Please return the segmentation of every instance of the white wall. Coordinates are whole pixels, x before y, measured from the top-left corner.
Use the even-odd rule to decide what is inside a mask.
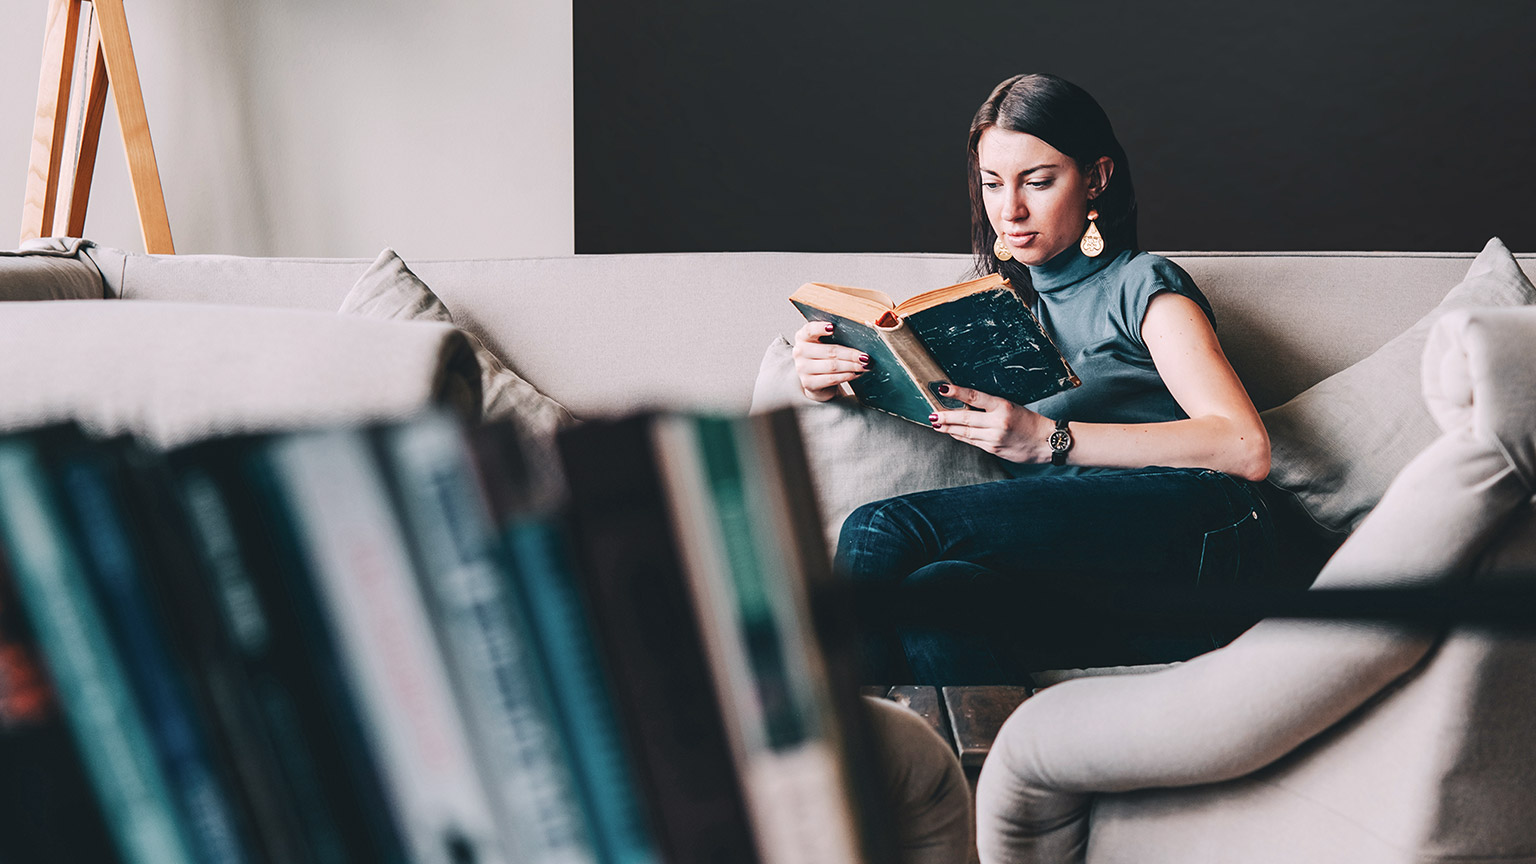
[[[389,244],[409,258],[570,254],[574,250],[571,9],[569,0],[132,0],[126,6],[177,252],[248,255],[370,257]],[[4,0],[0,29],[0,248],[14,248],[19,232],[48,0]],[[85,234],[101,243],[142,250],[116,118],[109,105]]]

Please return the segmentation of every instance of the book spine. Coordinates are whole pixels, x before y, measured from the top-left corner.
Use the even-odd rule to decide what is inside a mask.
[[[511,583],[486,506],[479,493],[466,442],[456,423],[446,416],[432,416],[380,432],[381,448],[392,472],[398,503],[417,554],[422,590],[432,614],[466,718],[472,729],[482,775],[499,813],[504,841],[518,859],[535,864],[584,864],[595,860],[585,813],[526,616]]]
[[[353,674],[345,662],[341,636],[321,594],[321,578],[313,570],[300,535],[300,523],[285,497],[286,493],[267,452],[270,445],[260,442],[246,446],[230,460],[214,459],[220,491],[225,492],[244,553],[250,562],[249,573],[273,635],[267,647],[276,694],[286,691],[292,701],[272,701],[273,709],[293,708],[292,717],[273,722],[276,729],[286,720],[303,734],[308,750],[289,766],[295,778],[307,767],[322,785],[325,799],[346,842],[349,861],[388,864],[415,864],[379,757],[367,735],[366,708],[357,695]]]
[[[189,466],[179,472],[177,481],[187,517],[188,535],[205,567],[210,611],[218,630],[226,635],[240,678],[224,701],[240,719],[255,726],[249,736],[261,742],[243,747],[235,756],[244,769],[256,808],[265,813],[266,832],[275,860],[310,860],[324,864],[341,864],[349,859],[348,843],[333,811],[332,799],[356,797],[350,791],[328,795],[309,753],[316,751],[306,738],[291,688],[283,681],[273,654],[274,627],[239,542],[231,513],[212,476],[199,467]],[[363,858],[366,846],[359,844],[357,857]],[[185,595],[191,586],[182,586],[179,593]]]
[[[21,864],[63,861],[117,861],[105,823],[59,710],[54,689],[18,603],[4,553],[0,547],[0,847],[4,860]]]
[[[744,464],[755,480],[747,484],[751,523],[777,540],[784,576],[767,580],[785,624],[785,643],[799,654],[811,697],[807,709],[820,717],[819,728],[832,764],[825,769],[847,810],[843,813],[859,836],[865,861],[888,861],[897,858],[888,797],[877,766],[887,755],[877,751],[867,725],[868,715],[858,693],[858,641],[852,637],[853,610],[831,601],[830,590],[836,587],[800,426],[793,412],[779,411],[752,417],[737,426],[745,452],[752,454]],[[837,595],[846,603],[848,594]]]
[[[90,565],[85,569],[117,643],[138,701],[144,710],[162,768],[189,839],[201,860],[218,864],[242,864],[248,857],[229,789],[215,771],[205,719],[198,715],[164,633],[164,625],[152,607],[139,550],[127,531],[126,514],[118,509],[108,472],[107,455],[101,448],[87,453],[82,449],[60,458],[56,464],[57,478],[64,502],[77,521],[79,542]]]
[[[132,696],[126,674],[108,637],[104,619],[89,593],[83,566],[65,531],[65,523],[34,445],[24,438],[0,440],[0,533],[12,554],[13,568],[20,594],[62,696],[66,715],[122,857],[134,864],[190,864],[195,860],[178,826],[175,809],[158,767],[144,717]]]
[[[825,687],[810,656],[795,606],[783,597],[782,584],[799,575],[790,572],[778,520],[767,521],[749,501],[762,493],[763,476],[749,473],[751,437],[738,438],[738,421],[706,418],[672,418],[658,426],[657,437],[673,506],[674,530],[691,538],[684,547],[698,552],[687,558],[697,608],[746,789],[762,857],[770,864],[828,864],[863,860],[837,751],[826,731],[827,720],[818,685]]]
[[[939,385],[952,383],[949,376],[933,358],[906,319],[891,315],[894,323],[876,322],[873,327],[906,374],[922,393],[923,397],[935,411],[964,410],[966,405],[958,400],[940,396],[937,389]]]
[[[302,546],[317,577],[322,603],[337,631],[342,660],[362,712],[364,735],[378,759],[408,845],[422,864],[452,864],[469,856],[477,862],[506,862],[486,792],[471,757],[466,733],[394,513],[363,432],[339,431],[298,434],[273,442],[267,453],[295,519]]]
[[[667,500],[656,467],[645,417],[613,423],[589,423],[566,431],[559,438],[562,465],[568,482],[574,543],[582,557],[577,571],[592,614],[603,660],[611,673],[616,698],[664,860],[672,864],[702,864],[725,861],[749,864],[758,860],[712,678],[703,658],[703,645],[667,513]]]
[[[530,514],[509,523],[503,535],[513,564],[514,586],[525,598],[534,635],[549,678],[599,842],[605,864],[660,864],[661,859],[650,829],[628,751],[624,743],[605,670],[600,661],[572,567],[572,554],[557,522]]]

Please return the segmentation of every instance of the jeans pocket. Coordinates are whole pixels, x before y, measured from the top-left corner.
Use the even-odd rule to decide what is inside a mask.
[[[1244,537],[1252,528],[1258,516],[1251,512],[1235,523],[1204,534],[1196,585],[1211,587],[1233,584],[1243,564]]]

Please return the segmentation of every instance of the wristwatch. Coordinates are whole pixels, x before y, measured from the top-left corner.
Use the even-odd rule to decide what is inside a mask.
[[[1073,447],[1073,438],[1068,426],[1069,421],[1064,418],[1056,420],[1055,428],[1048,440],[1051,451],[1051,464],[1055,466],[1065,465],[1068,452]]]

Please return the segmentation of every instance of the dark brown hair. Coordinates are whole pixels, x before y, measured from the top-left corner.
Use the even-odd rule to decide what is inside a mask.
[[[1102,107],[1083,88],[1051,74],[1026,74],[1011,77],[997,85],[975,114],[970,129],[968,147],[972,245],[977,275],[1000,272],[1021,288],[1029,284],[1026,268],[1016,261],[1000,262],[992,252],[997,236],[987,216],[979,178],[978,142],[983,130],[994,127],[1033,135],[1075,161],[1084,170],[1105,155],[1115,163],[1111,178],[1092,206],[1101,213],[1097,223],[1109,247],[1137,248],[1136,199],[1128,160]]]

